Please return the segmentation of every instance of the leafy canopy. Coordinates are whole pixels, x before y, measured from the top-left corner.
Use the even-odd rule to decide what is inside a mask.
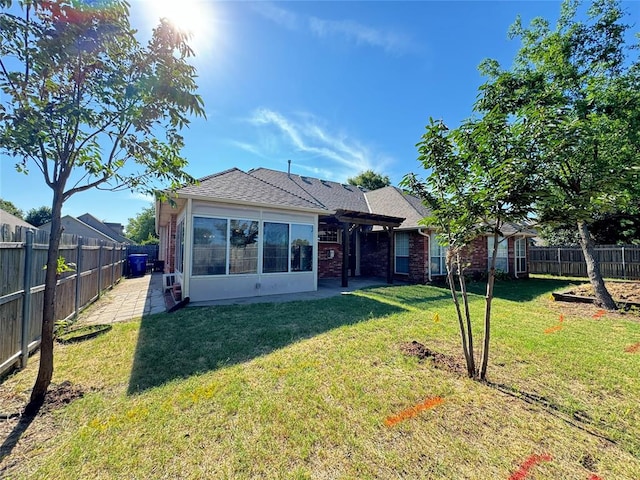
[[[155,231],[155,206],[151,205],[150,207],[145,208],[134,217],[129,219],[125,229],[126,236],[138,244],[160,243]]]
[[[45,206],[40,206],[42,207],[30,209],[26,214],[25,221],[37,227],[39,227],[51,221],[52,217],[52,212],[51,207]]]
[[[358,173],[359,174],[346,180],[349,185],[360,186],[368,190],[375,190],[392,184],[388,175],[384,175],[377,173],[370,169]]]

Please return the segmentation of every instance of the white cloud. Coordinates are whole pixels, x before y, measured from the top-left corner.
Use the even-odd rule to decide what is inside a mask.
[[[269,2],[256,2],[251,4],[255,11],[267,19],[273,21],[273,22],[290,30],[295,30],[299,28],[299,18],[296,14]]]
[[[139,192],[130,192],[129,197],[130,199],[135,200],[142,201],[150,203],[154,203],[155,199],[152,195],[146,194]]]
[[[407,49],[410,42],[406,36],[395,32],[382,30],[370,27],[353,21],[345,20],[335,21],[325,20],[315,17],[309,17],[308,22],[310,30],[319,37],[342,36],[348,40],[353,41],[358,45],[368,45],[374,47],[379,47],[388,52],[392,52],[397,53]]]
[[[411,41],[406,35],[389,30],[375,28],[350,20],[328,20],[313,16],[302,16],[269,2],[258,2],[254,4],[254,10],[265,18],[283,27],[293,31],[301,30],[306,28],[313,35],[320,38],[341,37],[358,45],[365,45],[382,49],[392,53],[401,53],[411,48]]]
[[[265,158],[292,158],[296,166],[317,177],[341,181],[362,171],[374,168],[378,172],[391,161],[377,153],[357,140],[345,134],[334,132],[324,126],[323,122],[311,115],[301,113],[288,117],[276,111],[265,108],[258,108],[247,121],[258,128],[258,140],[254,143],[231,141],[239,148]]]

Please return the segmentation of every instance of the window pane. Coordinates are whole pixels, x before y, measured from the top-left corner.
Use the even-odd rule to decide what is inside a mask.
[[[397,232],[395,235],[395,273],[409,274],[409,232]]]
[[[263,273],[288,272],[288,256],[289,234],[289,224],[265,222],[264,227],[263,258]]]
[[[312,271],[313,267],[313,225],[305,225],[291,224],[291,271]]]
[[[177,225],[175,243],[175,270],[179,272],[184,272],[183,267],[184,243],[184,219]]]
[[[507,241],[502,237],[498,237],[498,245],[495,268],[504,272],[508,272],[508,246]],[[487,237],[488,253],[487,251],[488,258],[488,268],[490,268],[492,255],[493,255],[494,239],[493,235],[492,236]]]
[[[240,274],[257,273],[258,257],[258,222],[250,220],[238,220],[232,219],[230,222],[230,231],[229,274]]]
[[[224,275],[226,272],[227,228],[227,219],[194,217],[193,244],[193,262],[192,275]]]

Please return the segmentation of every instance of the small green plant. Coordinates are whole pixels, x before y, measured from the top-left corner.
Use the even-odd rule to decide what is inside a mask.
[[[72,262],[67,263],[65,258],[63,256],[59,256],[57,260],[56,274],[59,276],[63,273],[76,271],[76,264]],[[45,270],[48,269],[46,265],[42,268]]]
[[[65,332],[71,324],[71,322],[67,320],[57,320],[54,324],[54,338],[59,338],[62,334],[66,333]]]

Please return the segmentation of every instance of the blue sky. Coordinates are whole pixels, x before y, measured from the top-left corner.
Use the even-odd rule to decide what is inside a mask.
[[[454,127],[470,114],[482,79],[476,68],[484,58],[495,58],[508,67],[520,45],[518,40],[508,40],[507,31],[519,13],[525,24],[540,15],[555,23],[561,4],[555,1],[295,2],[215,2],[176,0],[169,2],[132,0],[132,24],[139,29],[141,39],[150,31],[159,14],[180,16],[193,26],[199,89],[205,103],[207,119],[196,119],[183,134],[187,145],[183,152],[189,162],[188,172],[196,178],[234,167],[246,170],[258,167],[286,170],[289,158],[294,173],[342,182],[368,168],[390,176],[394,185],[409,171],[419,171],[415,144],[419,141],[429,117],[441,118]],[[150,200],[135,192],[80,192],[66,203],[62,213],[77,216],[88,212],[103,220],[124,223],[148,205]],[[51,193],[35,168],[29,176],[16,173],[11,158],[1,160],[0,196],[24,210],[51,204]],[[625,3],[632,20],[640,17],[640,2]]]

